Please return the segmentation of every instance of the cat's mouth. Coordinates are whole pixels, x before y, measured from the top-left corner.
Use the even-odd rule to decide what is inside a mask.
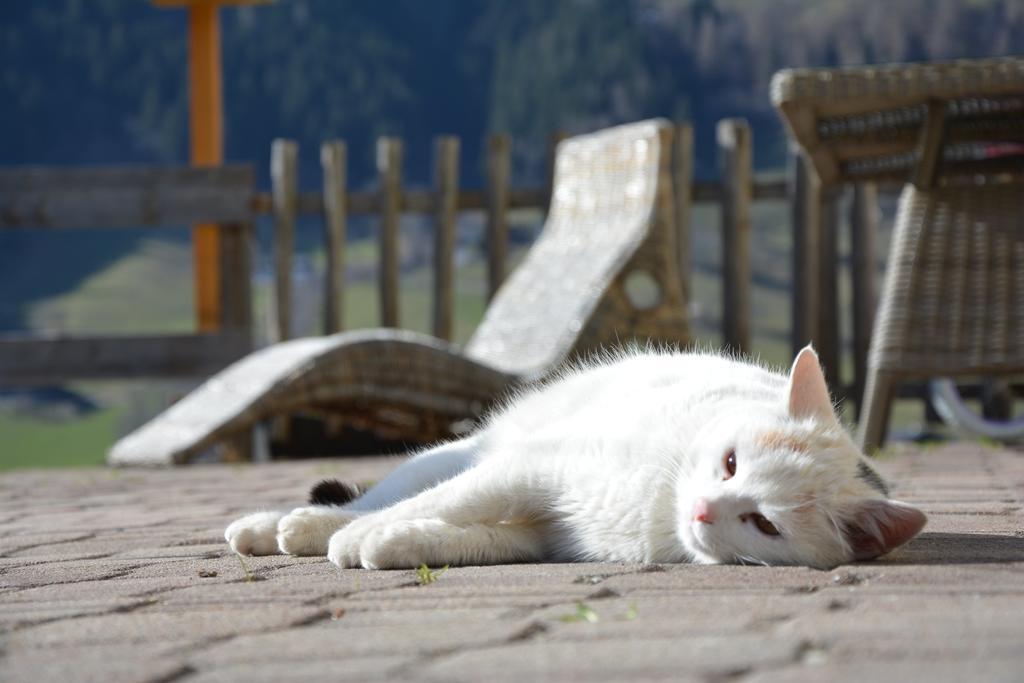
[[[714,550],[714,545],[707,537],[709,530],[703,527],[707,526],[700,523],[691,523],[683,528],[682,536],[686,547],[693,557],[695,562],[711,564],[720,562],[718,555]]]

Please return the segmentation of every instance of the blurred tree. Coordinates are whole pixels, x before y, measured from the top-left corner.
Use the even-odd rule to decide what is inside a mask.
[[[5,104],[0,110],[0,158],[5,163],[33,163],[78,164],[102,161],[182,160],[185,152],[185,86],[184,63],[184,18],[156,11],[146,3],[117,0],[52,0],[32,3],[5,3],[0,11],[0,84]]]
[[[524,162],[527,175],[538,179],[544,170],[544,141],[557,129],[578,132],[641,118],[648,113],[654,82],[646,63],[646,48],[642,26],[636,20],[634,5],[616,0],[568,0],[553,3],[542,0],[522,0],[493,3],[478,27],[482,34],[489,36],[494,54],[494,65],[490,79],[489,128],[496,131],[510,131],[525,142],[514,147],[518,159]]]
[[[350,176],[354,186],[372,183],[374,138],[383,133],[401,135],[406,141],[406,178],[412,183],[426,183],[430,176],[433,135],[454,134],[463,137],[462,183],[481,185],[481,144],[488,130],[513,134],[516,184],[542,182],[547,139],[556,128],[575,132],[653,115],[694,121],[698,177],[714,175],[714,123],[725,116],[745,116],[754,127],[755,161],[759,167],[779,167],[784,159],[785,141],[767,94],[771,74],[780,67],[986,56],[1024,52],[1024,3],[1019,0],[650,0],[430,0],[278,0],[273,5],[229,11],[223,16],[227,158],[257,163],[265,186],[271,139],[285,135],[300,141],[301,183],[312,190],[319,182],[317,147],[324,138],[344,137],[350,144]],[[185,14],[160,11],[140,0],[35,0],[0,4],[0,164],[69,164],[186,161]],[[127,232],[102,239],[61,238],[67,253],[51,257],[47,275],[27,275],[29,241],[47,238],[0,231],[0,330],[16,324],[26,298],[71,287],[85,274],[135,244]]]

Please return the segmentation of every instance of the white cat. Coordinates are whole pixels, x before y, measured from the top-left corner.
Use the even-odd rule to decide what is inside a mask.
[[[886,487],[836,418],[815,352],[808,346],[797,356],[788,377],[752,364],[712,354],[636,352],[566,371],[556,379],[521,392],[471,436],[415,455],[364,495],[341,506],[318,505],[284,513],[259,512],[234,522],[224,534],[233,549],[240,554],[324,554],[339,567],[390,568],[537,561],[598,561],[799,564],[822,568],[879,556],[914,537],[926,523],[925,514],[906,504],[888,500]],[[344,502],[352,496],[325,483],[314,491],[314,500]]]

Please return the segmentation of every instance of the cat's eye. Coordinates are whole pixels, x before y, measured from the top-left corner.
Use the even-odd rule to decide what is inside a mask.
[[[734,476],[736,472],[736,455],[734,449],[730,449],[726,454],[724,458],[723,463],[726,473],[727,473],[724,479],[728,479]]]
[[[753,513],[749,515],[749,519],[752,521],[759,531],[766,535],[773,536],[779,536],[780,532],[774,524],[758,513]]]

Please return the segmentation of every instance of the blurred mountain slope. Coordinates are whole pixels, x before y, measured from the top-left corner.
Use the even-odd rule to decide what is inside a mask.
[[[542,182],[547,138],[556,128],[575,132],[654,115],[695,122],[698,177],[714,175],[713,125],[725,116],[746,116],[754,126],[755,162],[761,169],[779,167],[784,160],[785,140],[767,97],[770,75],[780,67],[949,58],[1024,53],[1024,3],[1017,0],[543,0],[494,0],[486,3],[457,0],[279,0],[272,5],[223,10],[227,159],[256,163],[265,187],[270,144],[274,137],[293,137],[302,145],[300,183],[311,190],[319,185],[317,145],[326,138],[343,137],[350,143],[350,183],[361,187],[373,182],[374,139],[383,133],[406,139],[406,181],[415,185],[430,181],[432,136],[455,133],[463,139],[462,183],[479,187],[482,177],[481,146],[489,130],[513,134],[515,184]],[[0,162],[4,164],[80,164],[187,161],[186,20],[183,11],[158,9],[137,0],[37,0],[2,4],[0,18]],[[0,331],[23,328],[28,303],[74,289],[85,277],[139,246],[139,234],[129,231],[96,237],[44,236],[22,231],[0,231]]]

